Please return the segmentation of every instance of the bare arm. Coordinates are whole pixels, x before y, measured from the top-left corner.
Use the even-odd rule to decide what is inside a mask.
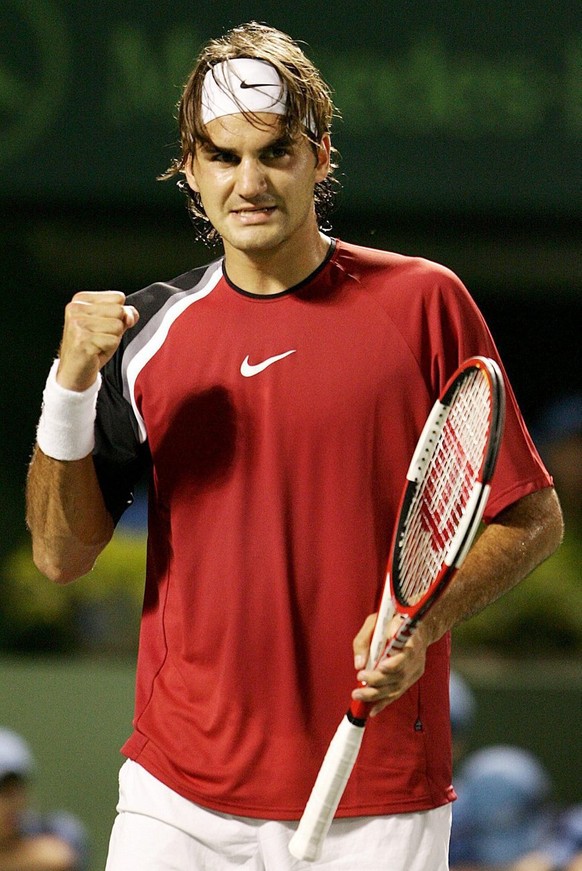
[[[527,496],[512,505],[487,526],[468,556],[462,568],[446,593],[427,616],[426,627],[429,637],[428,643],[438,640],[444,633],[459,623],[475,615],[522,580],[557,549],[562,540],[563,526],[561,511],[554,488],[545,488]]]
[[[535,492],[516,502],[489,524],[475,544],[450,586],[428,614],[402,652],[381,662],[375,671],[359,671],[358,680],[366,681],[367,687],[354,691],[354,697],[375,703],[372,713],[377,713],[400,696],[424,673],[426,648],[459,623],[472,617],[513,587],[556,550],[561,541],[563,530],[561,509],[554,488],[546,488]],[[366,621],[354,641],[355,658],[366,658],[373,625],[373,614]]]
[[[46,456],[37,446],[29,468],[26,497],[27,507],[27,524],[32,534],[33,558],[38,569],[49,578],[60,583],[68,583],[90,571],[100,553],[110,540],[113,533],[113,521],[106,509],[96,475],[91,455],[80,461],[59,461]]]
[[[32,536],[34,561],[38,568],[51,579],[61,583],[67,583],[90,571],[97,557],[113,535],[113,521],[106,509],[91,455],[76,460],[58,460],[48,456],[37,446],[31,461],[27,483],[27,523]],[[137,322],[138,314],[134,308],[124,305],[125,297],[122,293],[105,291],[97,293],[78,293],[67,306],[57,376],[58,385],[70,391],[83,391],[95,384],[99,371],[114,354],[124,333]]]

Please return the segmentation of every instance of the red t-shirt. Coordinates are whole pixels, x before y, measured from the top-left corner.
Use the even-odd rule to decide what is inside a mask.
[[[106,369],[98,406],[96,465],[108,506],[118,518],[140,471],[149,469],[151,475],[146,589],[139,650],[134,731],[122,751],[184,797],[219,811],[260,818],[291,819],[300,817],[329,741],[348,705],[355,682],[351,639],[374,606],[383,583],[392,529],[409,461],[426,416],[442,387],[461,361],[478,353],[499,358],[483,318],[458,278],[441,266],[422,260],[335,242],[326,261],[306,282],[283,293],[265,297],[242,292],[228,281],[220,261],[130,297],[142,316]],[[359,759],[338,810],[340,817],[429,809],[452,800],[448,697],[449,637],[429,648],[425,673],[415,686],[368,725]],[[509,387],[506,430],[488,508],[489,518],[519,498],[551,482],[527,434]]]

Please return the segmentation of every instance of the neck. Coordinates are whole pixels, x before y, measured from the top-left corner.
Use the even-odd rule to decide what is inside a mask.
[[[302,282],[321,265],[329,250],[330,240],[317,230],[304,245],[298,245],[296,239],[287,244],[283,243],[271,250],[242,251],[234,248],[225,243],[225,267],[230,280],[241,289],[255,294],[270,295],[282,292]]]

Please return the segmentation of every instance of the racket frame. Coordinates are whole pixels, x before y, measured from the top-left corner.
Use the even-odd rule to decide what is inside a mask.
[[[398,515],[399,520],[393,535],[386,577],[372,636],[367,668],[376,667],[380,660],[403,648],[420,620],[448,585],[463,562],[477,533],[490,491],[489,482],[494,470],[504,426],[505,397],[503,378],[499,365],[492,359],[478,356],[467,359],[451,377],[429,415],[420,436],[407,473],[407,482],[402,495]],[[393,574],[396,553],[404,520],[433,455],[434,446],[442,431],[457,391],[459,379],[468,377],[469,371],[476,368],[483,372],[489,383],[491,398],[491,409],[485,455],[478,479],[468,500],[458,527],[449,545],[439,572],[426,593],[410,608],[403,604],[396,595]],[[290,853],[298,859],[313,861],[319,858],[325,839],[357,757],[371,705],[360,700],[353,699],[329,746],[298,827],[289,844]],[[396,633],[386,642],[389,626],[395,613],[401,614],[402,622]]]

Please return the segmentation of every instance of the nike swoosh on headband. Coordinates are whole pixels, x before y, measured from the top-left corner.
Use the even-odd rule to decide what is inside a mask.
[[[248,83],[245,81],[240,81],[240,89],[249,89],[269,87],[276,87],[281,88],[281,86],[278,82],[277,84],[273,83]]]
[[[251,364],[249,361],[249,356],[247,355],[241,364],[240,371],[244,377],[251,377],[258,374],[263,371],[274,363],[296,352],[296,348],[283,353],[272,356],[256,364]]]
[[[279,115],[285,115],[287,111],[287,89],[277,70],[268,62],[252,58],[233,58],[215,65],[206,72],[203,83],[200,106],[202,123],[206,125],[215,119],[227,115],[247,112],[254,113],[264,112]]]

